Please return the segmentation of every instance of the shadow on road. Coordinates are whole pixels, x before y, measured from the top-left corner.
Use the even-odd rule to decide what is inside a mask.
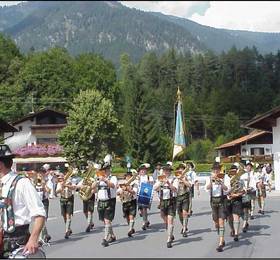
[[[178,240],[177,241],[175,237],[175,241],[173,242],[173,246],[177,246],[183,244],[187,244],[193,242],[201,241],[202,239],[202,237],[195,237],[191,238],[189,237],[185,237],[187,238],[182,238]]]
[[[135,241],[136,239],[136,241],[145,239],[147,235],[137,235],[137,232],[136,235],[132,237],[125,237],[118,239],[114,242],[111,244],[114,245],[121,243]]]
[[[207,228],[205,229],[201,229],[191,230],[189,231],[189,235],[195,235],[208,232],[211,232],[213,230],[211,228]]]
[[[226,242],[226,247],[225,245],[224,251],[231,249],[240,247],[241,246],[245,246],[243,245],[248,246],[252,244],[252,243],[249,239],[245,238],[247,239],[244,239],[240,237],[240,240],[236,242],[237,241]]]
[[[62,244],[70,242],[74,242],[84,238],[88,236],[73,237],[73,234],[69,239],[65,239],[65,238],[59,240],[53,241],[49,244],[52,246],[56,246],[54,245]]]

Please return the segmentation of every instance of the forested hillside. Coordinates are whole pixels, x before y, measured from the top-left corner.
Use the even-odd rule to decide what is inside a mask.
[[[117,72],[112,62],[94,53],[85,53],[73,58],[66,49],[58,48],[53,48],[43,52],[31,52],[23,55],[12,40],[0,35],[0,117],[10,122],[31,111],[33,97],[33,104],[36,110],[47,107],[67,111],[71,106],[74,97],[82,90],[96,89],[111,101],[122,126],[122,133],[119,137],[120,144],[116,149],[118,154],[130,153],[141,161],[148,158],[152,162],[170,158],[174,126],[174,104],[177,88],[180,87],[183,93],[183,101],[186,126],[188,133],[188,143],[187,156],[195,160],[205,160],[213,155],[213,147],[225,141],[242,135],[245,131],[240,128],[240,123],[275,106],[280,104],[280,51],[276,54],[261,55],[255,48],[246,48],[239,50],[233,48],[228,52],[218,55],[208,52],[204,55],[179,54],[173,49],[159,56],[152,52],[144,54],[139,63],[133,63],[129,55],[124,53],[120,58],[120,74],[117,78]]]

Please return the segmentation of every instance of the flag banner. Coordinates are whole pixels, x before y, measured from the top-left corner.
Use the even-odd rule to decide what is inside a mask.
[[[183,120],[182,109],[182,105],[181,100],[178,100],[176,116],[175,134],[174,138],[173,155],[173,159],[180,153],[184,150],[186,146],[186,142],[184,129]]]

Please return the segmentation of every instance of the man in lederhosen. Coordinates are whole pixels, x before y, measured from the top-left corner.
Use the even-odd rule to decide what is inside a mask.
[[[161,180],[159,176],[157,181],[154,185],[154,190],[156,191],[160,191],[160,208],[161,216],[164,221],[165,225],[167,225],[168,236],[167,241],[167,248],[171,248],[172,247],[172,243],[175,239],[173,234],[174,226],[174,218],[176,215],[176,199],[178,188],[178,179],[171,175],[172,168],[170,165],[166,165],[162,167],[163,171],[164,178]]]
[[[37,173],[37,176],[35,182],[35,188],[44,206],[44,207],[46,214],[46,220],[47,222],[48,217],[49,205],[49,194],[51,191],[51,190],[47,185],[44,175],[41,173]],[[47,243],[50,241],[51,237],[48,233],[46,225],[46,223],[45,224],[40,235],[40,240],[41,240]]]
[[[7,145],[0,145],[0,195],[1,199],[0,208],[0,258],[8,258],[13,251],[23,245],[24,249],[23,253],[28,252],[32,254],[37,252],[39,246],[38,242],[40,233],[44,225],[46,212],[45,212],[44,207],[34,187],[31,183],[29,179],[19,175],[11,170],[14,156]],[[30,235],[29,228],[32,220],[33,222],[32,230]]]
[[[74,194],[76,189],[76,185],[73,185],[69,179],[65,180],[64,181],[64,177],[61,173],[58,178],[58,182],[56,192],[58,194],[60,193],[61,197],[60,198],[61,214],[63,217],[65,225],[65,239],[68,239],[71,234],[72,234],[71,225],[72,218],[74,209]]]
[[[258,213],[264,215],[264,209],[266,194],[266,187],[268,184],[268,180],[267,175],[266,173],[262,171],[262,165],[258,165],[256,175],[256,185],[257,189],[256,192],[258,203],[259,209]]]
[[[153,180],[152,176],[148,176],[147,172],[150,167],[150,164],[148,163],[143,163],[145,164],[141,164],[138,169],[139,176],[138,177],[138,187],[140,188],[142,183],[148,183],[153,184]],[[139,204],[138,202],[138,210],[140,211],[140,215],[143,219],[142,229],[145,230],[150,226],[150,223],[148,219],[148,210],[150,207],[150,205]]]
[[[193,212],[192,209],[192,205],[194,196],[195,186],[198,192],[199,190],[199,186],[198,181],[196,177],[195,166],[193,162],[189,162],[188,161],[187,166],[189,169],[190,170],[186,173],[188,180],[191,184],[191,189],[189,195],[189,216],[191,216]]]
[[[239,168],[236,163],[230,167],[231,179],[229,186],[231,186],[227,195],[228,200],[227,201],[227,206],[228,220],[231,230],[231,236],[234,237],[234,241],[238,241],[239,239],[240,218],[243,212],[242,205],[242,196],[245,192],[245,190],[244,181],[239,178],[241,177],[237,177],[240,169]]]
[[[217,248],[216,249],[218,252],[222,252],[225,245],[224,235],[225,231],[225,228],[224,221],[226,218],[226,214],[224,198],[224,191],[228,191],[228,187],[224,184],[223,179],[223,177],[220,177],[221,173],[221,168],[222,168],[219,162],[214,162],[212,169],[212,172],[210,180],[206,182],[206,190],[210,190],[210,202],[212,210],[212,217],[219,236],[219,244]]]
[[[117,184],[117,180],[116,176],[111,176],[111,168],[110,163],[104,163],[99,172],[101,173],[99,178],[97,182],[93,186],[94,188],[97,187],[97,197],[98,203],[97,207],[99,218],[104,223],[105,227],[105,232],[104,239],[102,240],[102,244],[105,248],[110,245],[108,244],[116,240],[116,237],[113,232],[112,223],[115,215],[116,197]]]
[[[242,195],[242,200],[243,216],[242,214],[243,221],[243,225],[242,229],[244,233],[248,230],[249,226],[248,219],[249,221],[250,211],[251,213],[251,220],[253,217],[253,212],[254,208],[253,206],[255,202],[256,196],[256,181],[254,172],[252,171],[253,167],[253,164],[249,161],[247,161],[246,164],[245,171],[241,178],[244,182],[246,193]]]
[[[86,232],[90,232],[93,229],[94,225],[93,221],[93,217],[95,202],[95,195],[96,189],[94,186],[94,180],[91,176],[90,178],[91,186],[91,196],[89,199],[85,200],[83,200],[83,212],[87,220],[87,225]],[[78,183],[77,188],[80,189],[81,189],[85,187],[84,182],[84,180],[82,180]]]
[[[128,235],[130,238],[135,232],[134,226],[135,222],[135,218],[137,211],[137,204],[136,200],[137,198],[138,186],[137,181],[132,179],[133,173],[130,171],[125,174],[125,182],[124,184],[120,184],[116,194],[120,197],[122,204],[123,217],[126,219],[129,226],[129,230]],[[133,180],[131,183],[127,184],[126,182],[132,180]],[[137,171],[133,169],[132,170],[133,171],[134,170],[137,174]]]
[[[176,201],[177,206],[177,210],[182,227],[181,233],[183,237],[187,237],[187,232],[188,228],[187,227],[188,223],[190,199],[190,195],[191,189],[192,184],[188,181],[186,174],[184,172],[186,168],[186,164],[182,163],[177,167],[176,171],[179,175],[178,180],[179,180],[178,185],[178,189]]]
[[[94,178],[90,177],[89,178],[86,182],[90,182],[85,184],[85,179],[82,179],[77,185],[77,189],[80,189],[87,188],[91,189],[91,197],[86,200],[83,199],[83,212],[85,216],[87,221],[87,225],[86,232],[90,232],[93,228],[94,226],[93,221],[93,217],[95,201],[95,196],[96,188],[94,188]],[[85,168],[83,165],[81,172],[83,173],[85,172]],[[89,184],[90,187],[87,187],[88,184]]]

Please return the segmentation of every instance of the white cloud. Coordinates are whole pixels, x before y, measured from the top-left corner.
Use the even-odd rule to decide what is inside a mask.
[[[207,1],[120,1],[122,4],[128,7],[134,7],[134,8],[146,11],[150,11],[159,12],[170,15],[173,15],[186,18],[193,14],[195,12],[203,13],[209,6],[209,2]]]
[[[219,28],[233,29],[254,31],[265,32],[280,32],[280,2],[275,1],[257,1],[253,2],[249,1],[232,1],[222,2],[210,1],[210,7],[205,13],[205,15],[193,14],[189,19],[197,22],[201,24]]]
[[[122,4],[131,7],[147,11],[154,11],[176,16],[187,18],[204,25],[219,28],[256,31],[265,32],[280,32],[280,2],[278,1],[210,1],[210,5],[207,1],[182,1],[178,2],[172,1],[168,2],[164,1],[148,1],[144,2],[130,1],[121,1]]]
[[[0,1],[0,6],[8,6],[15,5],[21,2],[24,2],[22,1]]]

